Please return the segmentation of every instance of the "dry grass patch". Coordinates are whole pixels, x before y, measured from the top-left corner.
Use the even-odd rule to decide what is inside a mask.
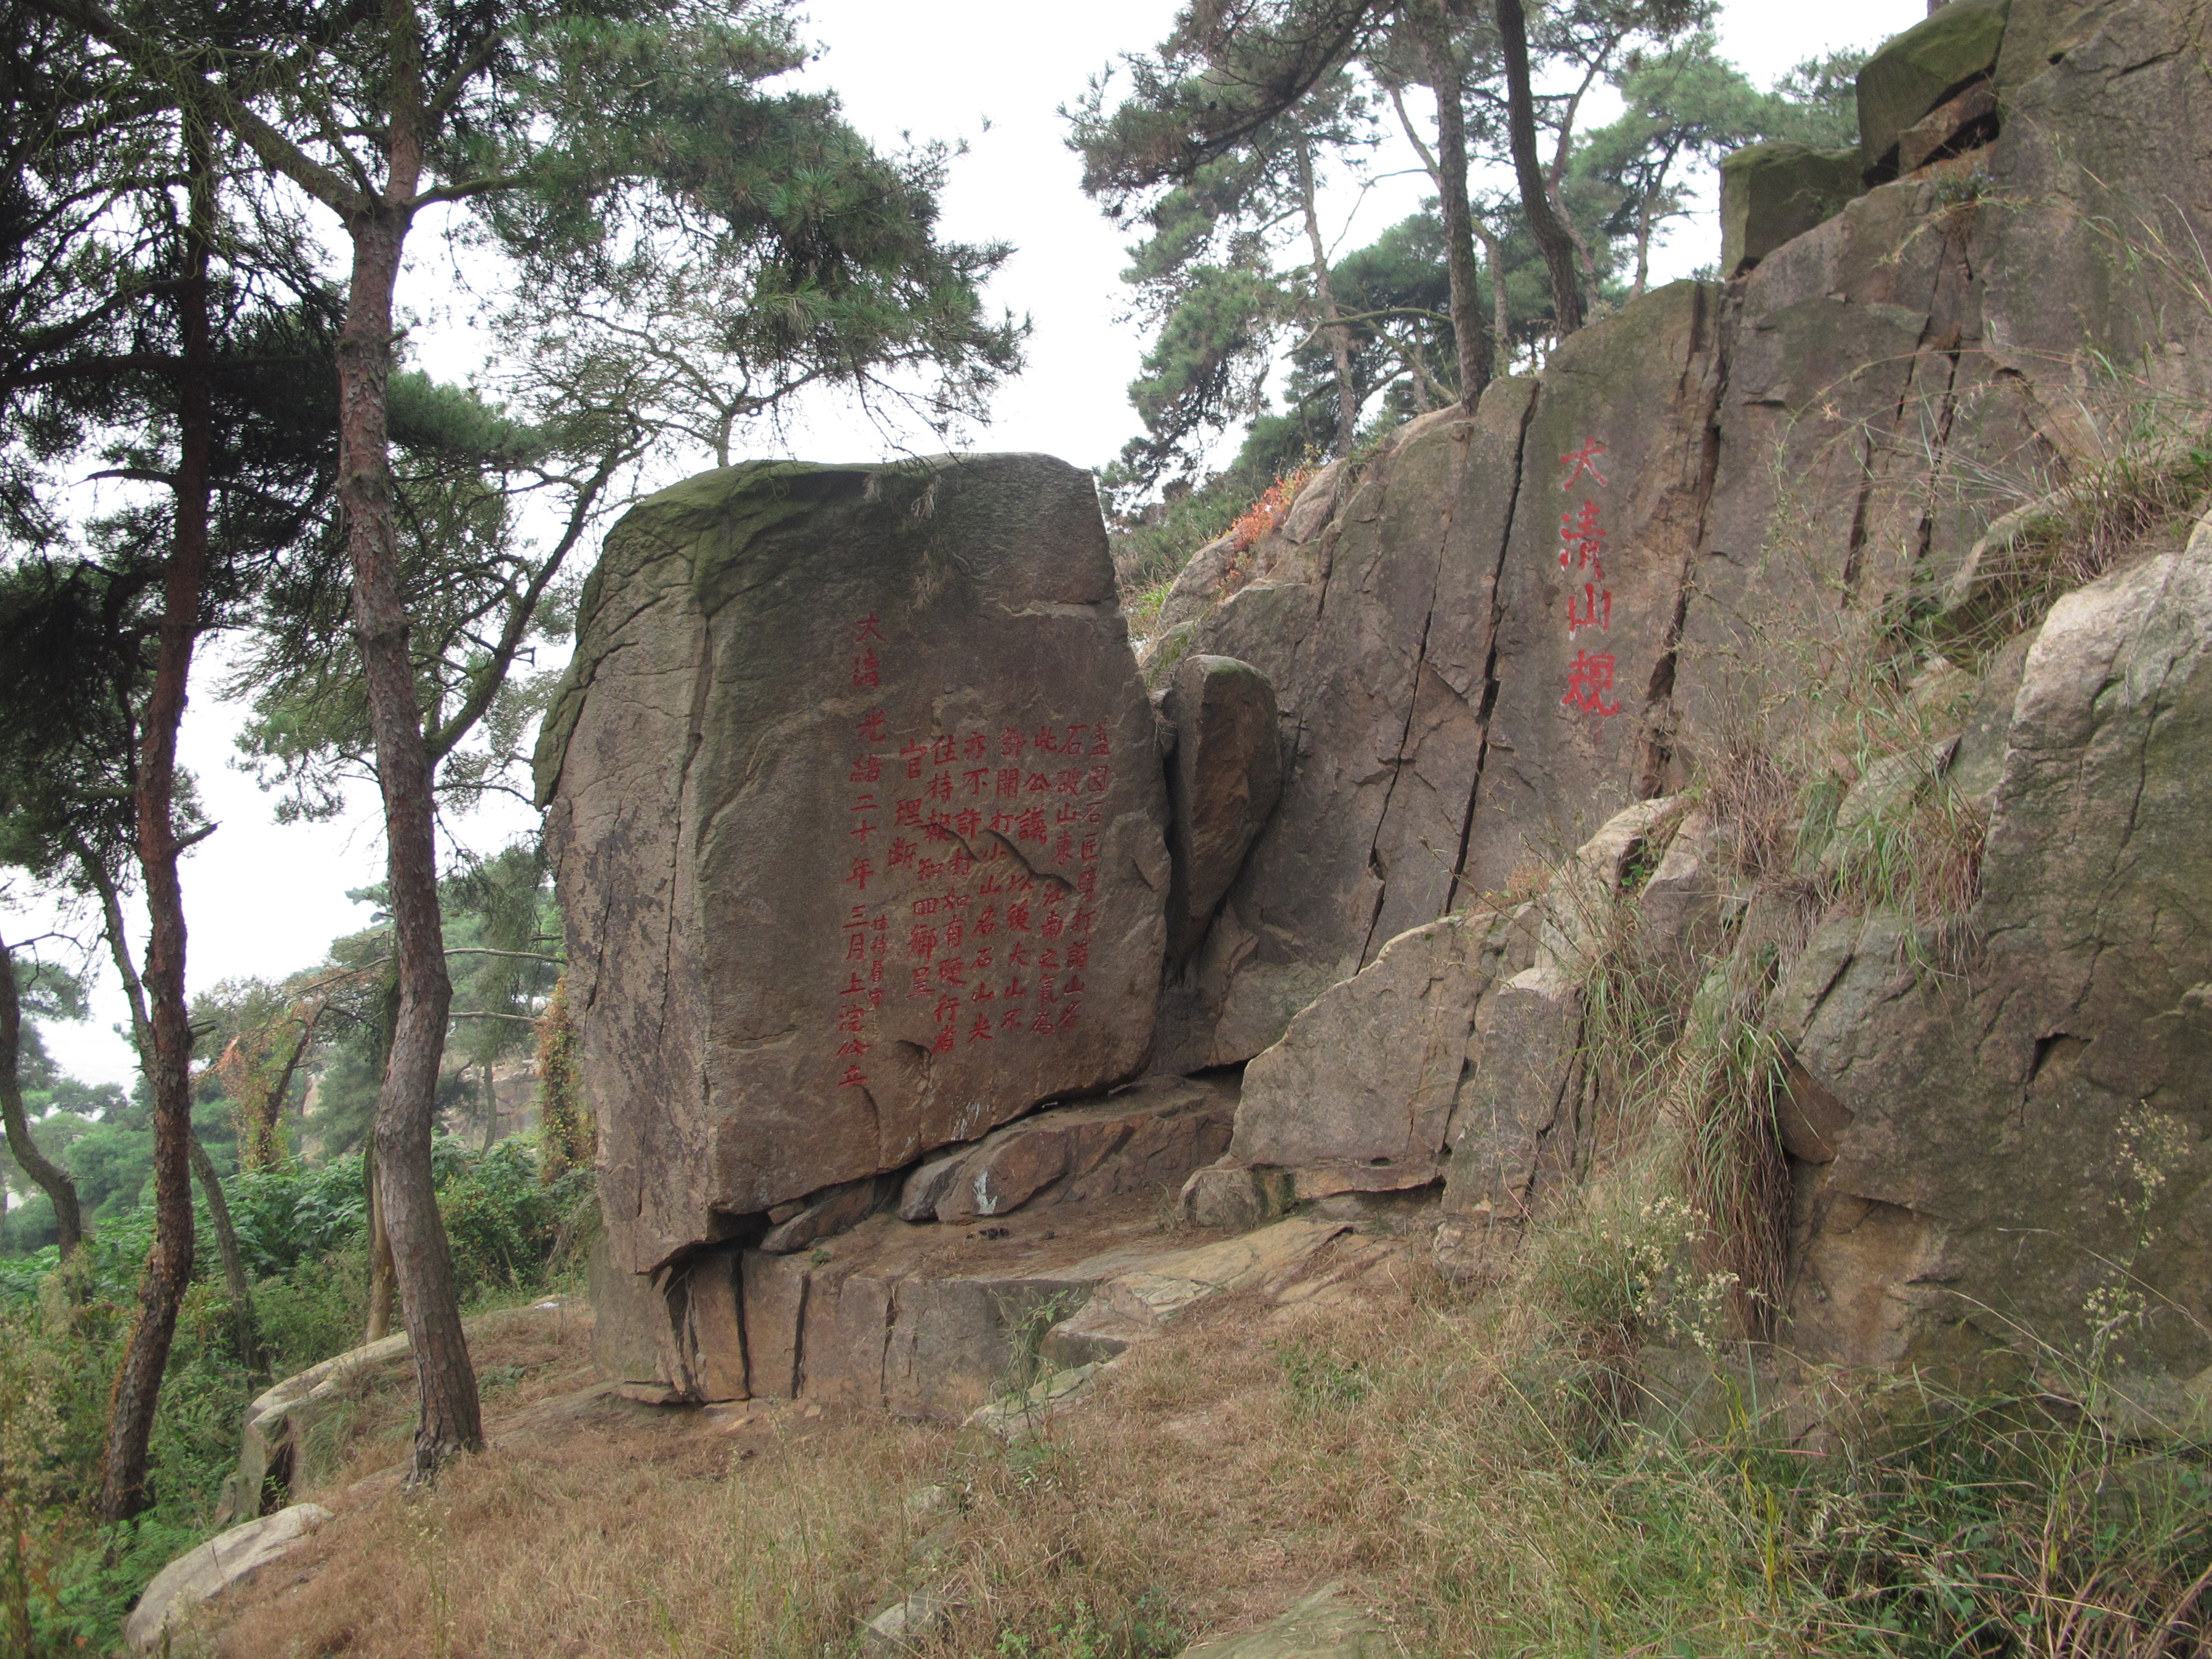
[[[369,1659],[422,1659],[422,1656],[773,1655],[819,1652],[849,1638],[878,1586],[898,1576],[914,1537],[899,1495],[945,1455],[945,1433],[858,1413],[809,1418],[790,1404],[754,1407],[739,1428],[730,1415],[640,1407],[598,1388],[493,1419],[490,1449],[458,1462],[432,1492],[406,1494],[387,1478],[326,1495],[338,1518],[243,1597],[222,1634],[222,1653],[241,1659],[340,1654]]]
[[[233,1659],[539,1655],[786,1659],[859,1653],[861,1621],[893,1599],[931,1589],[951,1603],[947,1621],[912,1644],[918,1659],[1166,1659],[1198,1638],[1249,1628],[1332,1582],[1388,1621],[1407,1655],[1589,1655],[2158,1656],[2201,1651],[2212,1559],[2212,1479],[2198,1455],[2118,1443],[2047,1389],[2008,1401],[1900,1397],[1871,1416],[1864,1446],[1812,1457],[1780,1438],[1753,1377],[1713,1339],[1722,1310],[1682,1267],[1683,1205],[1655,1194],[1652,1169],[1626,1167],[1537,1230],[1490,1294],[1471,1297],[1436,1278],[1419,1250],[1342,1237],[1292,1281],[1199,1305],[1024,1444],[963,1443],[949,1428],[782,1401],[690,1412],[635,1407],[597,1387],[494,1414],[494,1446],[421,1495],[374,1480],[330,1495],[337,1519],[227,1609],[221,1650]],[[1665,1341],[1712,1378],[1697,1421],[1662,1422],[1637,1382],[1639,1347]]]
[[[590,1354],[591,1311],[578,1297],[566,1297],[557,1310],[524,1306],[470,1317],[467,1338],[489,1424],[544,1398],[574,1392],[595,1381]],[[331,1493],[393,1469],[410,1457],[416,1405],[411,1360],[403,1358],[357,1371],[344,1383],[338,1407],[316,1419],[307,1434],[303,1466],[293,1486],[296,1495],[327,1503]]]

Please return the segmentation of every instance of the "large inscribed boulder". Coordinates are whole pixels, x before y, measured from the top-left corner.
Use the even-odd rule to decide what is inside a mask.
[[[617,525],[583,597],[578,649],[537,757],[566,921],[583,1085],[599,1121],[608,1278],[653,1273],[819,1189],[904,1167],[936,1146],[974,1139],[1051,1097],[1101,1089],[1139,1071],[1151,1044],[1169,881],[1164,788],[1152,714],[1129,648],[1091,479],[1048,457],[1005,454],[891,465],[750,465],[708,473],[647,500]]]

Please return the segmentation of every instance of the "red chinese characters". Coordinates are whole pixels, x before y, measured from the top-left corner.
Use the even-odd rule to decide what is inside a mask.
[[[1091,941],[1095,930],[1113,744],[1103,724],[1016,717],[950,730],[902,731],[884,708],[872,708],[853,722],[840,781],[851,844],[836,867],[844,922],[834,958],[836,1012],[826,1049],[836,1088],[868,1086],[886,991],[928,1022],[927,1053],[944,1057],[999,1042],[1056,1038],[1081,1027]],[[897,650],[872,612],[848,625],[852,685],[872,690],[896,684]]]
[[[1571,641],[1588,630],[1609,634],[1613,597],[1606,583],[1604,560],[1607,534],[1597,501],[1585,495],[1578,507],[1560,514],[1559,562],[1573,584],[1567,594],[1567,632]],[[1577,648],[1560,706],[1602,717],[1618,714],[1620,705],[1613,694],[1615,662],[1613,654]],[[1565,494],[1586,478],[1594,488],[1603,489],[1609,482],[1598,464],[1607,446],[1587,436],[1578,447],[1559,457],[1567,473],[1559,488]]]
[[[1583,649],[1569,668],[1569,684],[1561,703],[1607,717],[1619,712],[1620,704],[1612,696],[1616,661],[1611,653],[1594,654]]]

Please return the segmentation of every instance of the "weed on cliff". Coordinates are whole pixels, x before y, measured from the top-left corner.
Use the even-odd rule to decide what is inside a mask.
[[[2095,370],[2115,406],[2111,420],[2094,424],[2101,451],[2069,462],[2062,480],[1993,519],[1965,562],[1938,587],[1909,594],[1898,628],[1978,666],[2014,635],[2039,624],[2058,599],[2095,580],[2137,553],[2179,548],[2212,500],[2212,413],[2194,402],[2164,395],[2112,363],[2100,360]]]
[[[1144,595],[1158,592],[1161,599],[1196,551],[1227,532],[1252,498],[1250,493],[1230,485],[1194,492],[1152,509],[1148,520],[1133,523],[1112,535],[1109,544],[1122,608],[1133,616],[1133,631],[1141,632],[1133,618],[1142,608]],[[1150,609],[1157,616],[1158,601]]]
[[[1899,629],[1936,642],[1974,666],[2018,633],[2039,624],[2057,600],[2141,553],[2178,549],[2212,503],[2212,405],[2205,398],[2202,376],[2187,373],[2191,331],[2202,339],[2212,315],[2212,257],[2184,219],[2172,232],[2159,212],[2115,199],[2109,211],[2086,222],[2107,245],[2119,279],[2116,289],[2140,309],[2132,322],[2152,346],[2132,362],[2098,350],[2059,365],[2052,380],[2080,387],[2069,408],[2046,416],[2058,457],[2031,471],[1966,470],[1962,481],[1990,502],[1994,516],[1958,571],[1925,574],[1893,617]]]

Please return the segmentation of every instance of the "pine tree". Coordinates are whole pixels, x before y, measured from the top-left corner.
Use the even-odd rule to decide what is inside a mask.
[[[608,283],[627,246],[660,246],[746,270],[766,337],[798,343],[809,319],[834,306],[920,307],[972,284],[989,255],[937,242],[929,171],[878,158],[820,94],[770,95],[762,85],[805,60],[783,7],[386,0],[371,6],[198,7],[161,0],[110,9],[97,0],[40,0],[152,84],[224,131],[338,222],[351,247],[346,311],[337,339],[338,480],[356,635],[386,829],[399,996],[374,1133],[379,1187],[422,1397],[414,1468],[419,1479],[481,1440],[480,1414],[429,1169],[436,1081],[451,1000],[438,912],[432,743],[415,685],[389,427],[398,282],[410,231],[428,208],[465,204],[526,266]]]

